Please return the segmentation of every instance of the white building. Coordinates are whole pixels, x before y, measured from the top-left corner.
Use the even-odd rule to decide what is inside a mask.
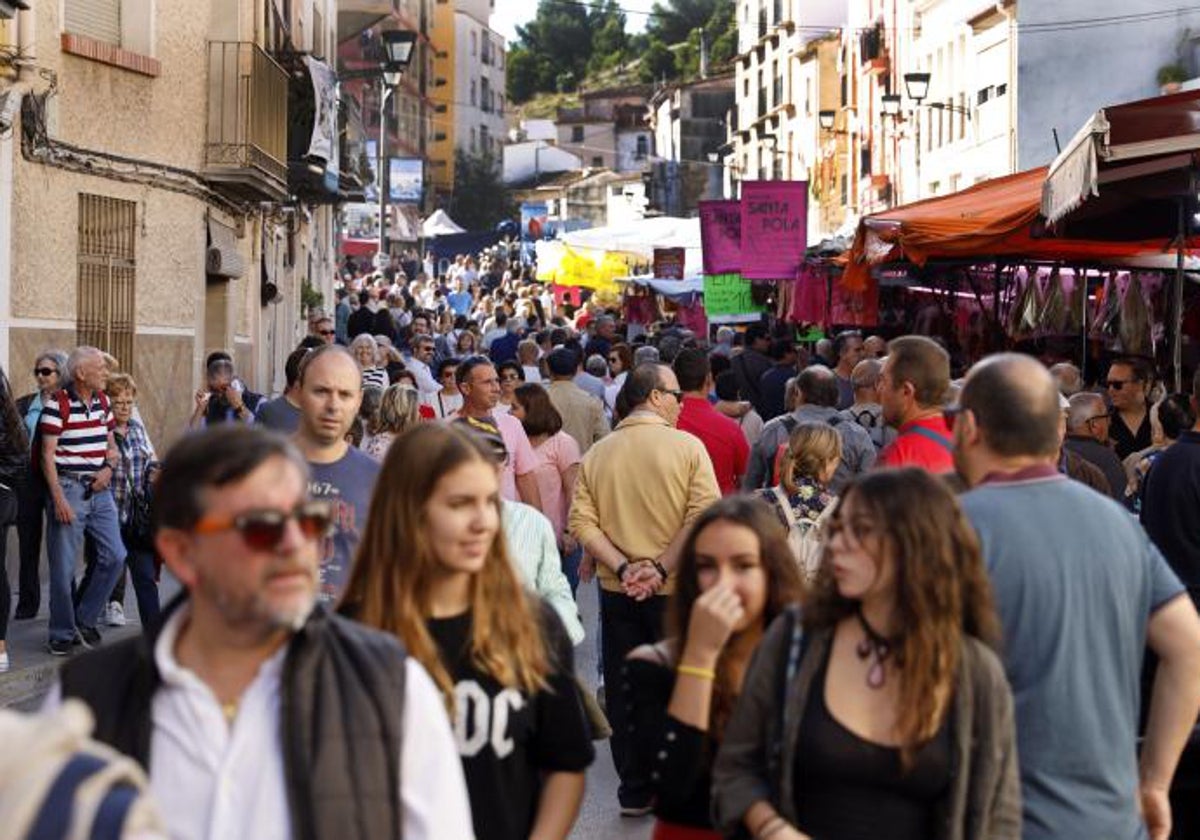
[[[455,148],[472,155],[491,153],[499,164],[507,131],[505,118],[506,58],[503,36],[490,28],[490,18],[494,8],[493,0],[455,0],[455,43],[454,102],[450,110],[453,115]]]
[[[536,182],[546,175],[583,169],[583,161],[577,156],[539,139],[508,144],[503,147],[503,164],[502,179],[505,184],[518,184],[532,181]]]

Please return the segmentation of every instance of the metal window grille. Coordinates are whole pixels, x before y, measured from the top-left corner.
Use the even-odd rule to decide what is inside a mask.
[[[135,320],[134,310],[136,265],[135,248],[137,233],[136,203],[98,195],[80,194],[78,224],[78,288],[77,343],[97,347],[115,356],[126,370],[132,368]]]

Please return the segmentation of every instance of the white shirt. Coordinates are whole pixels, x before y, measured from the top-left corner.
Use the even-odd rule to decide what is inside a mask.
[[[433,376],[428,365],[411,355],[404,359],[405,368],[412,372],[416,381],[418,390],[421,396],[421,402],[429,404],[434,393],[441,390],[442,386]]]
[[[283,767],[280,712],[280,682],[286,646],[265,662],[242,696],[233,726],[227,724],[220,703],[207,685],[174,658],[175,643],[187,611],[186,605],[168,619],[155,645],[154,656],[163,681],[152,701],[153,727],[150,750],[150,787],[172,840],[291,840],[292,834]],[[400,761],[402,829],[405,840],[436,840],[473,837],[470,807],[458,751],[440,695],[424,668],[411,656],[407,660],[402,746]],[[61,688],[55,685],[43,708],[54,708],[61,704]]]

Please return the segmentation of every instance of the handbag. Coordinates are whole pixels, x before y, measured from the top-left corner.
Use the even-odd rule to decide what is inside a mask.
[[[154,531],[152,513],[152,491],[150,481],[152,470],[150,465],[144,472],[141,484],[132,488],[130,500],[131,507],[129,519],[126,528],[126,536],[131,548],[144,549],[153,549]]]

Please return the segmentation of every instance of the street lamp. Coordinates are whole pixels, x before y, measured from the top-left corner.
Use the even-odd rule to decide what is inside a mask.
[[[891,117],[897,117],[900,115],[901,103],[901,96],[898,94],[887,94],[882,97],[882,106],[884,114]]]
[[[416,32],[404,30],[390,30],[382,33],[385,59],[381,68],[380,84],[381,88],[380,95],[378,161],[377,169],[379,181],[379,232],[377,266],[382,272],[388,252],[386,232],[386,209],[390,184],[390,173],[384,170],[388,159],[386,145],[386,104],[400,80],[401,76],[412,60],[418,36]]]
[[[911,72],[904,75],[904,80],[908,97],[913,100],[919,105],[928,95],[931,77],[931,73],[927,72]]]
[[[836,112],[832,110],[820,110],[818,116],[819,124],[821,129],[828,131],[833,129],[835,122]]]

